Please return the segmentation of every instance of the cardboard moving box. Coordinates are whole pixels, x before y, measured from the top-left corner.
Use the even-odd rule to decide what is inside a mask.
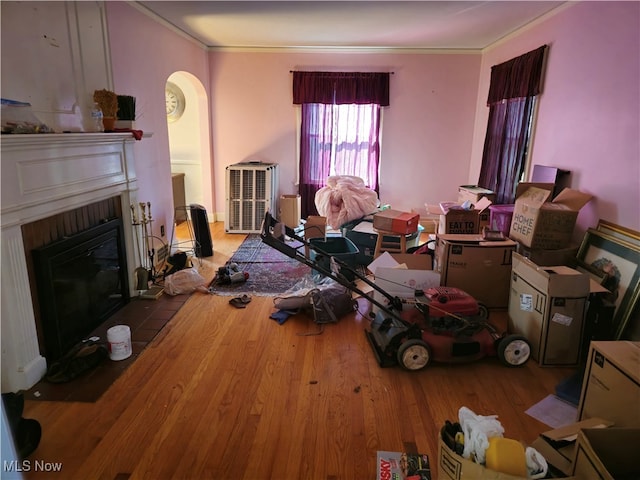
[[[550,198],[552,198],[553,192],[555,187],[555,183],[548,183],[526,182],[520,182],[516,187],[515,198],[519,197],[527,190],[532,187],[534,187],[549,191],[550,193]]]
[[[457,454],[448,447],[440,436],[438,444],[438,465],[439,479],[462,480],[525,480],[526,477],[516,476],[491,470],[480,464],[476,463]]]
[[[582,429],[593,428],[605,428],[611,426],[613,422],[598,418],[593,418],[584,421],[578,422],[562,427],[542,433],[531,445],[535,449],[545,458],[548,463],[566,475],[571,475],[573,468],[573,463],[575,456],[576,441],[579,433]]]
[[[458,203],[462,204],[467,201],[474,205],[482,198],[487,198],[491,203],[495,202],[496,198],[496,193],[491,190],[475,185],[463,185],[458,187]]]
[[[454,205],[447,208],[440,216],[438,231],[441,234],[478,234],[482,232],[482,227],[490,224],[490,212],[489,207],[492,203],[488,198],[484,197],[474,204],[474,209],[469,210],[463,209],[458,205]]]
[[[445,234],[437,236],[435,259],[435,270],[441,274],[441,285],[460,288],[470,294],[479,302],[484,304],[489,308],[506,308],[508,304],[511,272],[511,257],[516,247],[516,242],[508,239],[503,241],[486,241],[479,235],[456,235]]]
[[[415,233],[418,229],[418,227],[420,216],[416,213],[398,211],[398,210],[387,209],[374,214],[373,219],[373,225],[375,229],[402,234],[408,234]]]
[[[530,248],[551,249],[561,249],[569,246],[579,211],[593,196],[566,187],[552,202],[547,202],[552,192],[536,187],[530,187],[516,199],[509,237]]]
[[[574,244],[565,248],[549,250],[547,249],[531,249],[518,242],[517,251],[518,253],[540,266],[551,266],[564,265],[575,268],[577,261],[576,257],[578,252],[579,246]]]
[[[431,257],[427,255],[401,254],[384,252],[367,267],[375,275],[375,284],[383,291],[390,295],[403,299],[415,299],[415,290],[423,290],[440,285],[440,275],[431,269]],[[387,304],[389,300],[379,290],[373,290],[373,299],[380,303]],[[413,304],[409,302],[402,307],[413,308]],[[374,306],[372,310],[374,313],[378,311],[378,307]]]
[[[438,228],[439,222],[439,212],[434,214],[431,210],[429,205],[425,204],[424,208],[412,208],[411,212],[419,215],[419,223],[423,228],[423,233],[436,233]]]
[[[588,296],[590,292],[590,276],[566,266],[539,266],[514,251],[508,312],[508,332],[525,336],[531,345],[531,356],[542,366],[570,366],[577,365],[580,359],[580,354]]]
[[[326,236],[327,219],[323,216],[308,216],[303,226],[303,233],[304,237],[307,242],[314,238],[325,238]],[[309,245],[305,245],[305,256],[310,259],[310,249]]]
[[[301,224],[301,198],[299,194],[291,195],[285,194],[280,196],[280,215],[279,220],[290,228],[295,229]]]
[[[620,428],[614,427],[602,429],[584,429],[579,432],[576,447],[575,458],[573,464],[573,476],[578,479],[592,480],[597,479],[607,480],[636,479],[640,478],[640,462],[638,458],[638,450],[640,443],[640,428]]]
[[[622,341],[591,341],[578,409],[578,418],[581,420],[593,417],[605,418],[614,422],[616,426],[640,428],[640,342]]]

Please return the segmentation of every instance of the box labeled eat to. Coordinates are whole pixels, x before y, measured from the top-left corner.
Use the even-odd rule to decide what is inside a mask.
[[[419,222],[419,214],[415,213],[405,212],[389,209],[376,213],[373,217],[373,225],[375,229],[402,234],[410,234],[417,231]]]

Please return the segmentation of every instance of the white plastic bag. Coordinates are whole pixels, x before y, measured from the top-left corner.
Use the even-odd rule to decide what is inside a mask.
[[[463,457],[468,459],[470,458],[481,464],[485,464],[485,452],[489,445],[488,437],[503,437],[504,429],[501,424],[497,419],[497,415],[485,416],[477,415],[468,408],[463,406],[459,410],[459,422],[463,431],[465,441],[464,446]]]
[[[546,460],[543,455],[536,450],[532,447],[527,447],[525,451],[527,461],[528,477],[532,479],[537,479],[546,478],[548,470],[548,465]]]
[[[198,272],[195,267],[180,270],[166,277],[164,289],[170,295],[174,295],[190,293],[197,289],[207,293],[205,285],[206,281]]]

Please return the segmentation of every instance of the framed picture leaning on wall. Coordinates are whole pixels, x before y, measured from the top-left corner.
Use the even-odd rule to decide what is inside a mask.
[[[610,300],[615,306],[613,322],[613,338],[617,340],[622,338],[626,328],[637,304],[640,293],[640,241],[636,242],[632,231],[626,229],[618,230],[606,228],[605,230],[589,229],[586,233],[577,254],[578,264],[600,279],[603,286],[610,291]],[[632,241],[627,241],[628,236]]]
[[[614,237],[623,243],[630,244],[636,247],[640,248],[640,232],[614,224],[610,222],[600,219],[596,228],[597,231],[610,236]]]

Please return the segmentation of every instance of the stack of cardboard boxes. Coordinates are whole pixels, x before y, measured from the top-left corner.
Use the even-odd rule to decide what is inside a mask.
[[[486,192],[477,191],[477,197],[468,198],[475,190],[468,186],[461,187],[460,203],[469,200],[476,208],[469,211],[439,214],[437,241],[433,272],[429,256],[384,254],[368,265],[378,285],[391,295],[409,299],[417,288],[426,288],[437,284],[461,288],[489,307],[508,309],[510,333],[524,334],[531,346],[533,359],[543,366],[573,366],[586,363],[579,402],[577,423],[543,433],[532,445],[560,475],[578,479],[640,478],[639,463],[635,458],[640,435],[640,342],[614,341],[594,341],[589,343],[587,355],[583,341],[587,300],[596,287],[589,276],[571,267],[577,248],[570,245],[578,212],[592,197],[567,188],[549,203],[552,185],[520,184],[507,239],[489,240],[482,236],[483,215],[491,201]],[[518,477],[492,471],[461,457],[440,441],[438,459],[441,478],[492,478],[510,480]],[[375,243],[376,228],[419,237],[416,215],[405,212],[388,211],[369,223],[372,249]],[[316,226],[312,220],[306,227],[305,236],[315,236]],[[385,300],[375,291],[374,298],[381,303]],[[464,220],[451,220],[457,215],[466,215]],[[349,229],[346,236],[353,234],[355,230]]]
[[[579,210],[591,199],[590,195],[566,188],[552,201],[548,202],[551,192],[550,187],[544,188],[525,184],[520,186],[515,204],[509,236],[518,242],[520,253],[514,255],[509,299],[509,331],[526,336],[532,346],[532,357],[544,366],[573,366],[579,363],[583,336],[587,302],[593,286],[588,274],[580,272],[569,266],[575,257],[571,242]]]
[[[479,187],[470,185],[459,186],[457,202],[443,202],[439,206],[427,205],[427,211],[434,215],[439,212],[435,252],[434,270],[441,274],[441,285],[457,287],[465,291],[490,308],[506,308],[508,301],[508,288],[511,271],[511,257],[516,248],[516,242],[507,238],[497,241],[487,241],[482,234],[484,228],[489,226],[489,207],[495,199],[495,192]],[[465,204],[470,208],[462,208]]]
[[[541,434],[531,445],[542,454],[551,465],[563,474],[580,479],[593,479],[640,478],[640,463],[637,458],[637,451],[640,438],[640,342],[620,341],[595,341],[590,344],[579,403],[577,423]]]
[[[550,471],[544,478],[571,478],[577,480],[601,479],[606,480],[640,478],[640,463],[636,457],[640,439],[640,342],[618,341],[591,342],[579,405],[577,423],[541,433],[531,446],[546,459]],[[455,453],[439,439],[438,465],[441,478],[459,480],[464,478],[509,480],[522,478],[490,470]]]
[[[482,232],[483,228],[489,226],[490,214],[489,208],[495,200],[496,196],[494,192],[477,186],[466,185],[459,187],[457,202],[442,202],[438,205],[425,204],[427,214],[436,220],[435,232],[439,234],[478,234]]]
[[[464,289],[491,307],[507,306],[509,317],[509,332],[524,335],[531,344],[533,358],[542,366],[577,366],[586,364],[579,403],[577,424],[543,433],[533,445],[559,473],[578,479],[640,478],[640,464],[635,457],[640,436],[640,342],[614,341],[583,341],[589,296],[603,289],[586,274],[573,268],[578,247],[571,243],[577,216],[582,207],[591,199],[590,195],[567,188],[550,201],[553,184],[520,184],[518,190],[507,240],[494,242],[483,239],[481,235],[452,235],[446,230],[455,226],[441,220],[437,241],[435,268],[441,275],[442,284]],[[444,478],[462,478],[462,471],[477,474],[477,478],[490,478],[482,466],[472,465],[441,446],[439,454],[440,466],[452,465],[451,469],[443,468]],[[492,473],[492,478],[508,478]],[[485,291],[488,284],[494,292]]]
[[[441,213],[436,244],[434,269],[441,275],[441,284],[463,289],[490,308],[509,309],[509,332],[524,335],[532,345],[532,357],[542,365],[575,366],[580,360],[587,301],[591,291],[597,288],[587,274],[574,270],[577,246],[570,244],[579,210],[591,199],[591,195],[567,188],[549,202],[554,184],[522,183],[518,186],[507,238],[491,239],[483,234],[483,227],[489,226],[488,212],[495,195],[489,190],[467,185],[459,187],[458,206],[466,202],[474,206],[470,211],[452,207]]]
[[[509,309],[509,332],[523,334],[531,344],[533,359],[543,366],[575,366],[587,362],[579,403],[577,423],[541,434],[532,446],[542,454],[557,473],[577,479],[612,479],[622,475],[637,475],[639,468],[635,456],[640,435],[640,343],[618,341],[590,342],[587,355],[582,340],[585,329],[585,317],[589,296],[596,287],[588,275],[572,268],[577,248],[570,244],[579,210],[590,200],[590,195],[566,189],[549,203],[552,186],[525,184],[520,186],[509,231],[509,238],[488,241],[482,234],[483,214],[491,203],[491,197],[469,197],[471,186],[461,187],[459,203],[469,200],[477,209],[438,213],[434,271],[430,271],[429,259],[425,256],[393,255],[390,265],[384,255],[368,266],[375,274],[377,283],[388,292],[401,298],[413,295],[415,286],[426,287],[434,282],[463,289],[491,308]],[[438,460],[441,478],[488,478],[513,479],[518,477],[492,471],[461,457],[440,442]],[[392,223],[382,226],[406,233],[406,224],[394,225],[394,212],[389,212],[378,220]],[[397,267],[406,262],[407,269]]]

